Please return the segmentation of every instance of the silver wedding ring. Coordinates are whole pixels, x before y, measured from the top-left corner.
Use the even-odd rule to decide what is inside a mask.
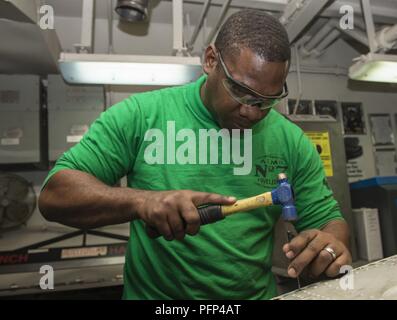
[[[335,251],[330,247],[325,247],[323,250],[327,251],[332,257],[333,260],[336,260],[337,257]]]

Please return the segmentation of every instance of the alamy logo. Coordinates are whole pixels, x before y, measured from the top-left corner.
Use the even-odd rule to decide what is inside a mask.
[[[349,290],[353,290],[354,288],[354,277],[353,270],[352,266],[348,265],[343,265],[340,269],[340,274],[344,274],[345,275],[341,277],[339,281],[339,284],[342,290],[346,291]]]
[[[53,30],[54,28],[54,10],[52,6],[48,5],[42,5],[39,10],[40,16],[39,25],[42,30],[46,30],[49,29]]]
[[[166,133],[159,129],[149,129],[145,134],[144,141],[151,142],[145,149],[144,154],[145,162],[149,164],[219,164],[233,164],[237,166],[233,170],[234,175],[246,175],[250,174],[252,167],[252,129],[246,129],[242,132],[238,129],[232,129],[230,135],[230,131],[226,129],[222,129],[218,131],[215,129],[198,129],[198,136],[195,131],[191,129],[182,129],[176,132],[175,121],[167,121]],[[221,155],[219,151],[221,148]]]
[[[339,24],[341,29],[346,30],[350,29],[350,30],[354,29],[354,10],[352,6],[350,5],[344,5],[340,7],[339,13],[344,15],[340,18]]]
[[[54,271],[52,266],[48,265],[42,265],[40,269],[40,274],[44,274],[40,279],[40,288],[43,290],[53,290],[54,288]]]

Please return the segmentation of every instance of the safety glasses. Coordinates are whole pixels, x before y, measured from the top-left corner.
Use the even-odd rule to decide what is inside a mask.
[[[217,54],[223,70],[226,76],[226,79],[223,79],[222,82],[226,90],[233,99],[237,102],[241,104],[253,106],[257,107],[263,111],[272,108],[279,103],[281,99],[286,97],[288,94],[288,88],[286,83],[284,83],[283,92],[281,95],[275,96],[265,96],[248,87],[240,82],[234,79],[233,78],[228,71],[222,57],[221,53],[217,49]]]

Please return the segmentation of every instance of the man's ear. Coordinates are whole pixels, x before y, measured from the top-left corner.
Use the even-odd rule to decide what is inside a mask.
[[[206,49],[204,54],[203,65],[203,69],[204,71],[207,75],[214,70],[217,64],[216,50],[214,46],[211,43]]]

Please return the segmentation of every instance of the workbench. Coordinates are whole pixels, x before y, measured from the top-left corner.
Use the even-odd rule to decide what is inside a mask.
[[[315,283],[294,291],[282,295],[274,298],[276,300],[370,300],[378,299],[383,300],[397,300],[397,254],[390,257],[374,262],[368,264],[354,269],[342,278]]]

